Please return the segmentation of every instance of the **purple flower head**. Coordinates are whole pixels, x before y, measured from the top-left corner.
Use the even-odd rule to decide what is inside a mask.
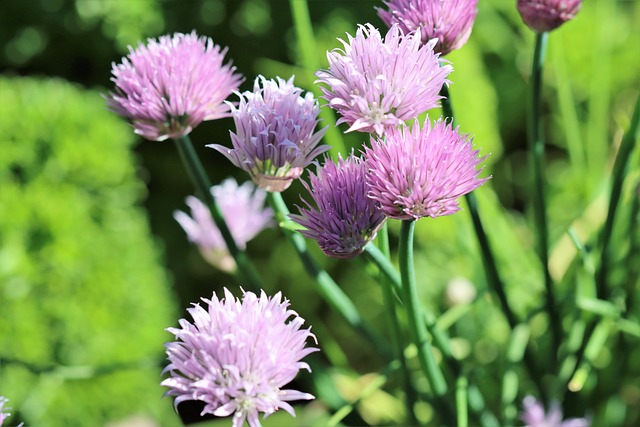
[[[209,306],[205,308],[197,304],[187,310],[194,322],[183,319],[179,320],[180,328],[167,328],[169,332],[176,336],[176,341],[165,344],[170,364],[163,370],[171,375],[160,384],[170,388],[166,395],[176,396],[174,405],[189,400],[198,400],[206,402],[202,414],[208,413],[221,417],[233,415],[233,427],[241,427],[246,419],[251,427],[260,427],[258,413],[263,412],[266,416],[281,408],[295,416],[293,408],[286,402],[301,399],[309,400],[315,397],[307,393],[282,388],[294,379],[300,369],[311,370],[307,364],[301,361],[306,355],[319,350],[314,347],[306,347],[307,338],[316,339],[309,329],[300,329],[305,321],[289,308],[289,300],[283,299],[280,292],[270,298],[262,291],[259,297],[251,292],[245,292],[241,300],[236,298],[225,288],[223,298],[219,300],[214,292],[212,300],[202,299]]]
[[[397,23],[406,34],[420,29],[423,44],[432,39],[438,39],[433,50],[444,55],[461,47],[466,43],[470,35],[477,12],[477,0],[385,0],[385,4],[388,9],[376,8],[380,17],[389,27]]]
[[[437,40],[432,40],[425,44],[421,43],[421,33],[419,29],[414,33],[405,35],[398,25],[393,25],[383,39],[379,31],[370,24],[359,26],[355,38],[348,34],[347,42],[341,40],[344,47],[327,53],[329,69],[317,72],[318,82],[326,85],[321,88],[329,106],[335,109],[342,116],[336,123],[346,123],[350,126],[347,131],[375,132],[378,136],[382,136],[386,127],[393,127],[439,105],[439,93],[443,84],[448,83],[447,76],[452,70],[452,66],[442,64],[443,60],[433,50]]]
[[[476,189],[489,178],[477,178],[482,169],[476,169],[484,158],[477,157],[479,151],[473,149],[472,141],[441,119],[431,126],[428,117],[421,129],[416,118],[412,127],[403,124],[399,127],[389,130],[386,136],[386,141],[371,137],[371,148],[365,146],[365,162],[369,172],[368,177],[371,188],[369,196],[380,203],[382,211],[389,217],[400,219],[416,219],[427,216],[434,217],[453,214],[459,210],[457,198]]]
[[[314,131],[318,123],[319,106],[311,91],[302,96],[302,90],[293,84],[293,76],[287,81],[280,78],[276,80],[268,80],[261,76],[255,79],[253,92],[248,91],[241,94],[238,107],[231,107],[237,133],[230,132],[233,146],[233,150],[218,144],[208,146],[224,154],[234,165],[248,172],[255,183],[261,188],[274,192],[280,192],[288,188],[292,181],[300,177],[304,168],[310,164],[315,157],[330,149],[327,145],[318,145],[326,130]]]
[[[586,418],[572,418],[563,421],[563,412],[558,402],[552,402],[551,407],[546,414],[543,405],[531,396],[526,396],[523,401],[523,411],[521,417],[527,427],[589,427],[592,423]]]
[[[574,18],[580,9],[582,4],[582,0],[518,0],[517,7],[520,14],[524,22],[528,27],[537,32],[544,32],[554,30],[565,22]]]
[[[361,253],[367,243],[374,239],[379,228],[387,217],[379,210],[377,202],[367,196],[369,188],[366,178],[366,170],[364,162],[352,154],[346,160],[339,158],[337,164],[327,158],[323,166],[318,168],[316,174],[310,174],[311,189],[305,182],[304,184],[315,202],[316,209],[305,199],[306,208],[299,207],[300,215],[289,215],[292,220],[306,228],[300,231],[305,237],[315,239],[324,253],[330,257],[341,258],[351,258]]]
[[[119,64],[112,66],[112,80],[115,84],[115,91],[107,95],[107,104],[113,111],[129,120],[133,124],[136,133],[147,139],[160,141],[170,138],[177,138],[187,134],[203,121],[216,119],[229,116],[229,106],[223,102],[232,92],[238,88],[243,79],[230,64],[222,65],[227,50],[215,45],[211,39],[206,37],[198,37],[195,32],[188,34],[176,33],[172,36],[162,36],[158,40],[150,39],[146,45],[140,44],[135,50],[130,46],[128,56]]]
[[[211,191],[219,206],[223,217],[237,246],[244,251],[246,243],[266,228],[273,225],[273,211],[269,208],[263,208],[266,194],[264,190],[258,189],[250,182],[246,182],[239,187],[234,178],[228,178],[219,185],[211,187]],[[236,263],[229,253],[225,242],[218,228],[214,222],[209,209],[205,204],[195,197],[189,196],[186,200],[187,205],[191,208],[192,217],[181,211],[174,211],[174,217],[186,232],[189,240],[197,245],[202,255],[209,263],[223,271],[232,272],[236,270]]]

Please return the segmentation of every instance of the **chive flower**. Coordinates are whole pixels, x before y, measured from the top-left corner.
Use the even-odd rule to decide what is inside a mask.
[[[588,427],[592,424],[588,418],[571,418],[563,421],[563,412],[558,402],[552,402],[548,412],[546,412],[543,405],[532,396],[526,396],[523,401],[523,411],[520,416],[524,422],[526,427]]]
[[[246,244],[264,229],[273,225],[273,211],[269,208],[264,208],[266,194],[264,190],[258,189],[249,181],[239,185],[234,178],[227,178],[221,184],[214,186],[210,189],[220,208],[222,215],[237,246],[242,250],[246,249]],[[234,272],[237,267],[233,258],[230,254],[223,238],[211,215],[209,207],[196,197],[190,196],[185,200],[191,211],[191,218],[187,213],[180,211],[174,211],[174,217],[186,232],[189,240],[197,246],[204,259],[214,266],[223,271]]]
[[[292,220],[305,228],[299,231],[306,237],[316,240],[322,251],[328,256],[336,258],[351,258],[361,253],[367,243],[374,239],[378,230],[386,218],[380,210],[376,201],[368,197],[369,187],[366,177],[366,166],[361,159],[351,154],[346,160],[339,157],[337,164],[327,157],[322,167],[318,166],[316,174],[310,173],[310,187],[305,181],[304,186],[309,192],[316,206],[303,199],[306,207],[298,207],[300,215],[289,215]]]
[[[438,106],[438,101],[442,98],[439,94],[443,84],[449,83],[447,76],[453,69],[433,51],[437,40],[421,43],[421,29],[406,35],[397,24],[392,25],[384,38],[377,29],[370,24],[360,25],[354,38],[349,33],[346,41],[341,40],[344,49],[336,49],[327,53],[329,68],[316,73],[318,83],[323,84],[322,91],[329,107],[335,109],[341,116],[336,124],[347,123],[349,127],[347,132],[356,131],[372,133],[382,136],[386,128],[396,126],[428,110]]]
[[[367,168],[370,187],[369,197],[379,202],[382,210],[389,217],[404,220],[425,217],[435,217],[452,214],[460,210],[457,198],[476,189],[489,178],[477,178],[482,169],[476,168],[485,158],[478,158],[479,151],[473,149],[472,141],[466,136],[459,134],[458,129],[453,129],[450,123],[440,119],[432,125],[427,117],[421,128],[416,118],[412,127],[402,124],[398,128],[390,129],[385,140],[371,136],[371,147],[365,147],[364,155]]]
[[[149,140],[161,141],[170,138],[178,138],[188,134],[203,121],[216,119],[229,116],[229,106],[223,102],[230,94],[238,88],[243,79],[230,64],[223,64],[227,48],[222,48],[207,37],[198,37],[195,31],[189,34],[176,33],[172,36],[167,35],[148,40],[146,46],[140,43],[135,50],[129,45],[129,53],[120,64],[112,64],[112,80],[115,84],[115,90],[106,96],[107,104],[111,110],[129,120],[138,134]]]
[[[581,8],[582,0],[518,0],[517,8],[524,22],[528,27],[537,32],[547,32],[555,29],[564,23],[574,18]]]
[[[236,132],[230,132],[233,149],[218,144],[208,145],[224,155],[236,166],[248,172],[257,186],[271,192],[280,192],[289,187],[293,180],[299,178],[303,171],[317,156],[331,148],[326,145],[318,145],[326,131],[326,127],[316,132],[319,110],[318,102],[310,91],[302,95],[302,90],[293,84],[294,76],[286,81],[280,78],[272,81],[260,76],[254,82],[253,91],[247,91],[239,95],[240,101],[237,107],[230,104],[235,125]]]
[[[434,47],[434,51],[445,55],[463,46],[469,39],[477,12],[477,0],[387,0],[383,2],[388,9],[376,8],[380,17],[388,27],[397,24],[406,34],[420,29],[422,43],[427,43],[432,39],[438,39]]]
[[[225,288],[224,297],[220,299],[214,293],[211,299],[202,299],[206,307],[196,304],[187,310],[194,321],[180,319],[180,328],[166,328],[176,337],[176,341],[165,344],[169,362],[163,372],[170,375],[160,384],[169,388],[165,395],[175,396],[174,407],[187,400],[197,400],[205,403],[202,413],[221,417],[232,416],[232,427],[241,427],[246,420],[250,427],[260,427],[259,415],[261,411],[265,417],[282,408],[295,417],[294,409],[288,402],[296,400],[309,400],[315,398],[311,394],[283,388],[295,378],[300,369],[311,370],[302,359],[318,349],[307,345],[307,338],[316,339],[309,329],[303,329],[304,320],[295,312],[289,308],[289,301],[283,298],[280,292],[269,298],[263,291],[259,296],[251,292],[245,292],[240,300],[236,298]]]

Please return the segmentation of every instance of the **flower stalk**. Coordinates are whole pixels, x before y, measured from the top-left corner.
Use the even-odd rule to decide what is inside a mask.
[[[529,141],[532,160],[533,184],[533,206],[538,246],[538,254],[542,265],[546,295],[546,307],[550,320],[552,336],[552,365],[554,370],[557,363],[557,352],[561,342],[562,333],[561,322],[553,289],[553,284],[549,269],[549,252],[548,229],[546,209],[544,173],[544,160],[545,148],[542,133],[540,104],[541,100],[543,67],[546,51],[548,36],[547,32],[536,33],[530,88],[530,100],[528,126]]]
[[[405,401],[406,410],[411,424],[417,425],[418,421],[415,412],[415,406],[418,399],[411,380],[411,374],[407,365],[404,353],[405,343],[406,338],[402,331],[399,322],[397,307],[398,302],[396,293],[393,287],[393,282],[384,272],[380,271],[379,281],[382,287],[383,292],[385,309],[387,310],[389,320],[391,327],[391,336],[396,359],[400,360],[403,384],[406,396]],[[383,258],[388,261],[390,254],[388,230],[388,224],[385,222],[378,234],[377,242],[379,246],[379,251]],[[366,247],[375,247],[372,243]]]
[[[421,316],[421,308],[417,291],[414,266],[413,247],[415,220],[402,220],[399,247],[399,264],[402,283],[404,304],[408,319],[408,325],[413,341],[417,348],[420,365],[428,380],[435,396],[440,397],[444,396],[447,391],[447,385],[443,375],[435,359],[432,347],[427,332],[426,326]]]
[[[309,252],[304,237],[296,231],[282,225],[289,221],[289,211],[280,193],[276,192],[268,192],[268,199],[283,232],[299,256],[307,273],[314,279],[320,293],[327,302],[355,329],[359,331],[369,339],[383,357],[391,358],[388,347],[379,336],[364,323],[356,307],[328,273],[318,265]]]

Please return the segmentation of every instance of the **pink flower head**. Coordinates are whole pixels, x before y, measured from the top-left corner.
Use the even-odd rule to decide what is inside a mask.
[[[563,421],[563,412],[558,402],[552,402],[551,407],[546,414],[543,405],[531,396],[527,396],[523,401],[523,411],[520,418],[525,422],[526,427],[589,427],[592,423],[586,418],[572,418]]]
[[[365,159],[369,174],[370,191],[369,196],[380,203],[382,211],[389,217],[400,219],[416,219],[427,216],[434,217],[453,214],[459,210],[457,198],[476,189],[489,178],[477,178],[482,169],[476,168],[484,158],[477,158],[479,150],[473,150],[472,141],[441,119],[432,126],[427,118],[421,129],[416,118],[412,128],[404,124],[388,131],[386,141],[371,137],[371,148],[365,147]]]
[[[234,178],[228,178],[219,185],[211,187],[211,191],[219,206],[232,236],[238,247],[244,251],[247,242],[273,223],[273,211],[269,208],[263,208],[266,194],[264,190],[258,189],[250,182],[246,182],[239,187]],[[211,215],[209,208],[196,197],[191,196],[186,199],[187,204],[191,209],[192,217],[181,211],[174,211],[174,217],[186,232],[189,240],[197,245],[202,255],[209,263],[223,271],[232,272],[236,270],[236,263],[229,253],[224,240]]]
[[[324,165],[318,168],[316,174],[310,174],[311,189],[305,182],[304,184],[311,195],[317,207],[315,208],[305,200],[306,208],[299,208],[300,215],[289,215],[293,221],[305,227],[301,232],[305,237],[315,239],[324,253],[328,256],[338,258],[351,258],[361,253],[367,243],[374,239],[379,228],[387,217],[379,210],[377,202],[367,196],[369,188],[366,178],[366,168],[362,160],[352,154],[345,160],[339,157],[337,165],[330,159],[326,159]]]
[[[225,288],[223,298],[219,300],[214,292],[212,300],[202,299],[209,307],[204,308],[197,304],[188,310],[194,322],[183,319],[179,320],[180,328],[167,328],[169,332],[175,335],[177,340],[165,345],[170,364],[163,370],[171,375],[160,384],[170,388],[166,395],[176,396],[174,405],[189,400],[198,400],[206,402],[202,414],[208,413],[221,417],[233,415],[233,427],[241,427],[246,419],[251,427],[260,427],[258,413],[263,412],[266,416],[282,408],[294,416],[294,409],[286,402],[300,399],[309,400],[315,397],[307,393],[282,388],[294,379],[300,369],[310,370],[308,364],[300,360],[319,349],[306,346],[307,338],[316,339],[309,329],[300,329],[305,321],[289,308],[289,300],[283,299],[280,292],[270,298],[262,291],[259,297],[251,292],[245,292],[241,300],[236,298]]]
[[[115,112],[128,119],[133,124],[136,133],[147,139],[160,141],[170,138],[177,138],[187,134],[203,121],[216,119],[229,116],[229,107],[223,102],[232,92],[238,88],[243,79],[230,64],[222,65],[227,49],[222,49],[208,37],[198,37],[195,31],[188,35],[177,33],[172,36],[162,36],[157,40],[149,39],[147,45],[140,44],[135,50],[130,46],[128,56],[119,64],[113,64],[112,71],[115,90],[106,97],[108,106]]]
[[[330,149],[327,145],[318,145],[326,131],[326,127],[315,133],[318,122],[319,106],[312,93],[308,92],[302,97],[302,90],[293,84],[294,76],[287,81],[280,78],[269,80],[260,75],[255,81],[253,92],[248,91],[241,94],[238,107],[231,106],[237,133],[230,132],[233,146],[233,150],[218,144],[208,145],[226,156],[234,165],[248,172],[255,183],[260,187],[272,192],[280,192],[289,187],[293,180],[299,178],[304,168],[310,164],[315,157]]]
[[[398,25],[393,25],[383,39],[379,31],[370,24],[359,26],[355,38],[349,35],[347,42],[341,40],[344,47],[327,53],[330,69],[317,72],[318,82],[326,85],[322,90],[329,106],[339,112],[341,116],[337,123],[346,123],[350,126],[347,131],[375,132],[378,136],[382,136],[386,127],[392,127],[411,119],[428,110],[437,106],[440,98],[439,93],[443,84],[448,83],[447,76],[453,70],[449,64],[442,65],[443,60],[433,51],[437,40],[432,40],[425,44],[421,43],[421,33],[419,29],[414,33],[405,35]]]
[[[461,47],[466,43],[470,35],[477,12],[477,0],[385,0],[385,4],[388,9],[376,8],[381,19],[389,26],[397,23],[406,34],[419,29],[422,38],[422,42],[426,44],[431,39],[439,39],[434,47],[434,51],[445,55],[452,51]]]
[[[580,9],[582,4],[582,0],[518,0],[517,7],[520,14],[525,24],[533,30],[537,32],[544,32],[554,30],[565,22],[574,18]]]

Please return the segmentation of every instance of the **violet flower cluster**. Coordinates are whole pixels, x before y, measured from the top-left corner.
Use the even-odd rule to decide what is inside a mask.
[[[574,18],[581,8],[582,0],[518,0],[517,8],[524,22],[528,27],[537,32],[544,32],[554,30],[564,23]]]
[[[523,401],[523,410],[521,414],[521,418],[524,422],[526,427],[588,427],[592,424],[588,418],[571,418],[563,421],[563,411],[558,402],[552,402],[548,412],[545,411],[543,404],[539,402],[532,396],[526,396]]]
[[[259,187],[269,191],[280,192],[289,187],[293,180],[299,178],[305,167],[309,165],[316,156],[328,150],[329,146],[319,144],[326,130],[314,131],[318,123],[319,106],[312,93],[308,91],[303,97],[301,88],[294,86],[292,77],[287,81],[280,78],[268,80],[260,75],[255,81],[253,91],[247,91],[239,95],[240,101],[237,107],[230,105],[236,129],[235,133],[231,132],[233,149],[217,144],[208,145],[226,156],[234,165],[248,172],[252,179]]]
[[[238,88],[243,79],[230,64],[222,64],[227,50],[215,44],[209,37],[198,37],[194,31],[190,34],[176,33],[172,36],[164,35],[157,40],[149,39],[146,45],[141,44],[135,49],[129,47],[129,55],[119,64],[113,64],[112,71],[115,90],[106,97],[108,106],[115,112],[129,120],[133,124],[136,133],[147,139],[159,141],[184,136],[203,121],[229,116],[229,106],[223,102],[232,92]]]
[[[420,30],[406,35],[398,25],[393,25],[383,39],[379,31],[370,24],[359,26],[355,37],[348,35],[347,41],[342,41],[343,49],[336,49],[327,53],[330,69],[317,72],[318,82],[323,84],[322,90],[328,105],[341,115],[336,124],[345,123],[349,125],[347,132],[356,131],[375,133],[381,136],[387,127],[394,127],[438,105],[442,85],[448,83],[447,76],[453,69],[434,53],[435,39],[423,45]]]
[[[206,403],[201,413],[224,417],[233,415],[232,427],[241,427],[246,420],[250,427],[261,426],[258,415],[261,411],[267,416],[282,408],[294,416],[294,410],[288,402],[296,400],[307,400],[315,398],[310,394],[282,388],[292,381],[301,369],[311,370],[302,358],[319,349],[307,345],[307,339],[316,339],[309,329],[303,329],[304,320],[289,308],[289,301],[282,298],[281,292],[269,298],[263,291],[259,296],[251,292],[245,292],[239,300],[226,289],[221,300],[214,293],[211,299],[203,299],[206,308],[196,304],[188,310],[193,320],[180,319],[180,328],[167,328],[177,340],[165,345],[170,364],[163,370],[170,375],[160,384],[169,388],[165,395],[175,396],[174,406],[188,400],[197,400]]]
[[[274,214],[271,208],[264,208],[266,194],[264,190],[258,189],[249,181],[239,185],[234,178],[227,178],[221,184],[211,187],[211,192],[216,200],[231,234],[238,248],[244,250],[248,241],[252,239],[264,229],[273,225]],[[234,272],[237,267],[233,258],[230,254],[222,236],[212,217],[208,206],[195,197],[190,196],[185,200],[191,211],[191,218],[187,213],[180,211],[174,211],[174,217],[186,232],[190,242],[196,244],[200,252],[206,261],[223,271]]]
[[[433,39],[438,39],[433,51],[445,55],[463,46],[468,40],[471,33],[477,12],[477,0],[387,0],[383,2],[388,9],[376,8],[380,17],[389,28],[396,23],[405,33],[420,31],[422,43],[426,44]]]
[[[425,217],[435,217],[452,214],[460,210],[457,198],[472,191],[482,185],[489,178],[477,178],[482,169],[477,167],[484,158],[478,158],[479,150],[474,150],[471,140],[461,134],[442,118],[432,125],[427,117],[422,128],[416,119],[411,127],[404,124],[388,131],[385,139],[371,137],[371,147],[366,147],[364,155],[367,168],[369,172],[370,197],[380,203],[381,209],[388,217],[404,220]]]
[[[370,198],[365,165],[361,159],[351,154],[346,160],[339,157],[337,164],[330,159],[326,159],[322,167],[318,166],[316,174],[310,173],[310,185],[304,184],[312,197],[316,207],[304,199],[305,207],[299,207],[300,215],[290,215],[291,219],[305,228],[299,231],[306,237],[316,240],[323,252],[328,256],[336,258],[351,258],[361,253],[368,242],[374,239],[378,230],[386,218],[375,200]]]

